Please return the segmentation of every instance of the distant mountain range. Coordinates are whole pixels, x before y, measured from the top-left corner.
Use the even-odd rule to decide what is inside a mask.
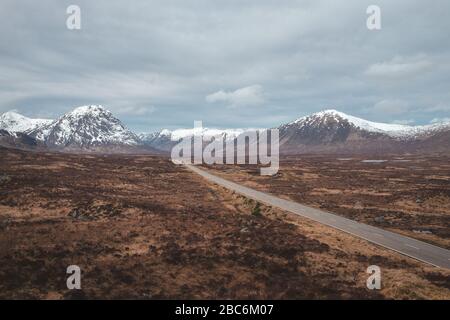
[[[202,128],[200,129],[177,129],[172,131],[165,129],[161,131],[157,132],[149,133],[143,133],[139,134],[139,139],[140,137],[142,143],[157,149],[165,151],[170,151],[174,145],[176,145],[182,138],[194,135],[202,135],[205,140],[209,140],[213,137],[222,136],[225,141],[234,140],[240,135],[247,131],[257,130],[255,129],[218,129]]]
[[[412,153],[423,152],[450,153],[450,122],[420,126],[414,126],[380,123],[365,120],[334,110],[325,110],[296,120],[278,127],[280,135],[280,153],[284,154],[327,153],[340,153],[344,154],[367,153],[375,154],[390,153]],[[158,149],[168,151],[185,136],[192,135],[195,131],[191,130],[177,130],[173,131],[165,130],[155,133],[138,135],[143,143]],[[241,129],[225,130],[203,129],[203,134],[209,137],[215,135],[223,135],[227,139],[234,139],[242,133],[253,129]]]
[[[58,151],[124,153],[147,152],[154,153],[169,152],[175,144],[185,137],[200,133],[206,137],[221,135],[226,140],[232,140],[247,131],[256,129],[179,129],[171,131],[166,129],[159,132],[136,134],[129,130],[112,113],[101,106],[92,105],[79,107],[55,120],[41,119],[31,119],[14,112],[8,112],[0,116],[0,145],[24,148],[45,148]],[[441,152],[450,153],[450,122],[423,126],[411,126],[371,122],[334,110],[325,110],[296,120],[278,127],[280,134],[280,153],[285,154],[326,153],[396,153]]]

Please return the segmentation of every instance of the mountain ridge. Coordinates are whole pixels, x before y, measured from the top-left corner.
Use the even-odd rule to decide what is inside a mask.
[[[410,125],[396,124],[377,122],[367,120],[357,117],[349,115],[334,109],[328,109],[299,118],[285,125],[279,127],[287,126],[300,123],[311,118],[316,118],[333,117],[336,119],[341,119],[346,120],[356,127],[367,131],[386,134],[393,137],[406,138],[423,133],[444,127],[450,127],[450,122],[445,122],[426,125],[415,125],[417,126]]]
[[[108,110],[100,105],[84,105],[76,108],[55,120],[43,119],[31,119],[14,112],[8,112],[0,116],[0,128],[10,132],[25,134],[43,143],[52,150],[73,151],[81,150],[117,153],[147,151],[168,152],[182,139],[199,133],[208,140],[215,136],[221,136],[227,141],[235,139],[245,132],[266,129],[230,129],[198,128],[169,130],[165,129],[156,132],[135,134]],[[397,152],[412,152],[424,150],[428,152],[450,150],[450,122],[416,126],[375,122],[349,115],[334,109],[327,109],[297,119],[279,126],[280,138],[280,152],[286,154],[318,153]],[[14,139],[14,135],[7,139]]]
[[[298,119],[279,127],[280,133],[280,151],[286,154],[319,153],[372,153],[421,152],[426,146],[427,152],[433,149],[437,152],[447,152],[450,148],[450,140],[443,139],[444,144],[439,144],[430,140],[431,147],[426,145],[427,140],[443,132],[450,132],[450,123],[435,124],[422,126],[411,126],[381,123],[374,122],[351,116],[341,112],[331,109],[312,114]]]

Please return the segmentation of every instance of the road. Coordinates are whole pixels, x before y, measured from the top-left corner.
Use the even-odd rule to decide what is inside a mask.
[[[235,183],[211,174],[195,166],[187,164],[187,168],[198,174],[209,181],[265,204],[305,217],[320,223],[348,233],[412,258],[437,267],[450,269],[450,250],[442,248],[405,236],[351,220],[322,210],[310,207],[291,201],[279,198],[270,194],[258,191]]]

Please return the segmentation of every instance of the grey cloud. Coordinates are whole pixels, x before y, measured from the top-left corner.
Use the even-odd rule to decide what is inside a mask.
[[[385,114],[392,115],[399,115],[407,113],[409,109],[409,105],[408,102],[402,100],[394,99],[387,99],[376,103],[371,110],[372,110],[372,112]]]
[[[416,124],[415,123],[416,121],[412,119],[408,119],[410,120],[396,120],[392,121],[393,124],[410,125]]]
[[[421,74],[432,67],[432,63],[424,58],[414,58],[410,59],[398,56],[390,61],[378,63],[372,65],[366,70],[366,74],[370,76],[382,77],[393,78],[399,78],[408,77]]]
[[[445,117],[443,118],[435,118],[430,121],[431,124],[440,123],[444,123],[445,121],[445,123],[449,122],[450,124],[450,117]]]
[[[432,119],[448,116],[448,109],[435,107],[448,105],[450,81],[450,22],[442,13],[450,11],[450,1],[440,0],[429,3],[419,0],[377,1],[382,11],[382,31],[368,31],[366,27],[366,9],[370,1],[297,0],[277,1],[262,0],[240,1],[135,1],[77,0],[76,4],[81,7],[82,27],[81,31],[70,31],[65,28],[66,9],[73,1],[3,0],[0,15],[2,23],[0,49],[0,111],[17,109],[27,115],[55,117],[80,104],[103,104],[119,115],[129,127],[138,131],[151,131],[161,128],[190,127],[194,120],[203,120],[206,126],[231,127],[267,127],[295,119],[308,113],[331,107],[376,121],[398,121],[415,118],[418,123],[427,123]],[[377,112],[377,102],[402,100],[409,106],[394,114]],[[236,91],[257,84],[262,87],[263,95],[256,94],[244,104],[239,104]],[[215,93],[223,98],[211,103],[204,98]]]
[[[260,105],[265,102],[263,88],[259,85],[253,85],[241,88],[234,91],[226,92],[222,90],[216,92],[211,94],[207,95],[205,99],[208,103],[225,102],[231,107],[236,107],[249,106]]]
[[[430,112],[449,112],[450,114],[450,102],[446,103],[448,104],[440,103],[435,106],[433,106],[431,107],[426,109],[425,111]]]

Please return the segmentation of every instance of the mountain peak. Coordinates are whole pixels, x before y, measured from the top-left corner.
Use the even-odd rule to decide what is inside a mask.
[[[306,118],[317,118],[328,117],[339,118],[343,119],[348,120],[351,122],[362,122],[360,121],[367,122],[371,122],[360,118],[356,117],[337,110],[335,109],[326,109],[306,116],[297,120],[300,120]]]
[[[2,118],[28,118],[20,114],[15,111],[11,111],[13,110],[9,111],[8,111],[4,113],[0,116]]]
[[[86,106],[81,106],[76,108],[70,112],[65,115],[76,116],[94,115],[105,114],[110,114],[112,113],[101,105],[84,105]]]
[[[46,119],[32,119],[22,115],[14,111],[9,111],[4,113],[0,117],[0,128],[12,132],[26,132],[37,128],[43,126],[52,122],[52,120]]]
[[[382,123],[370,121],[343,113],[334,109],[327,109],[298,119],[293,122],[288,124],[288,126],[298,126],[306,124],[309,125],[315,123],[316,125],[321,124],[325,124],[330,118],[337,123],[346,122],[357,128],[371,132],[382,133],[394,136],[405,136],[415,132],[418,127],[411,126],[407,125],[397,124]]]
[[[29,118],[15,111],[8,111],[0,115],[0,120],[3,124],[3,122],[16,123],[23,123],[33,121],[34,119]]]
[[[124,126],[120,120],[116,118],[113,114],[101,105],[84,105],[76,108],[70,112],[64,115],[50,125],[39,131],[32,133],[39,139],[45,141],[48,146],[60,148],[70,147],[77,148],[86,148],[103,146],[108,145],[138,145],[139,141],[138,137]]]
[[[335,115],[345,115],[345,114],[335,109],[326,109],[324,110],[323,110],[319,112],[312,114],[315,115],[326,115],[330,114]]]
[[[292,124],[300,122],[306,119],[315,118],[321,118],[325,117],[334,116],[332,117],[338,116],[345,119],[350,116],[348,116],[348,115],[335,109],[327,109],[307,115],[299,118],[292,122]]]

